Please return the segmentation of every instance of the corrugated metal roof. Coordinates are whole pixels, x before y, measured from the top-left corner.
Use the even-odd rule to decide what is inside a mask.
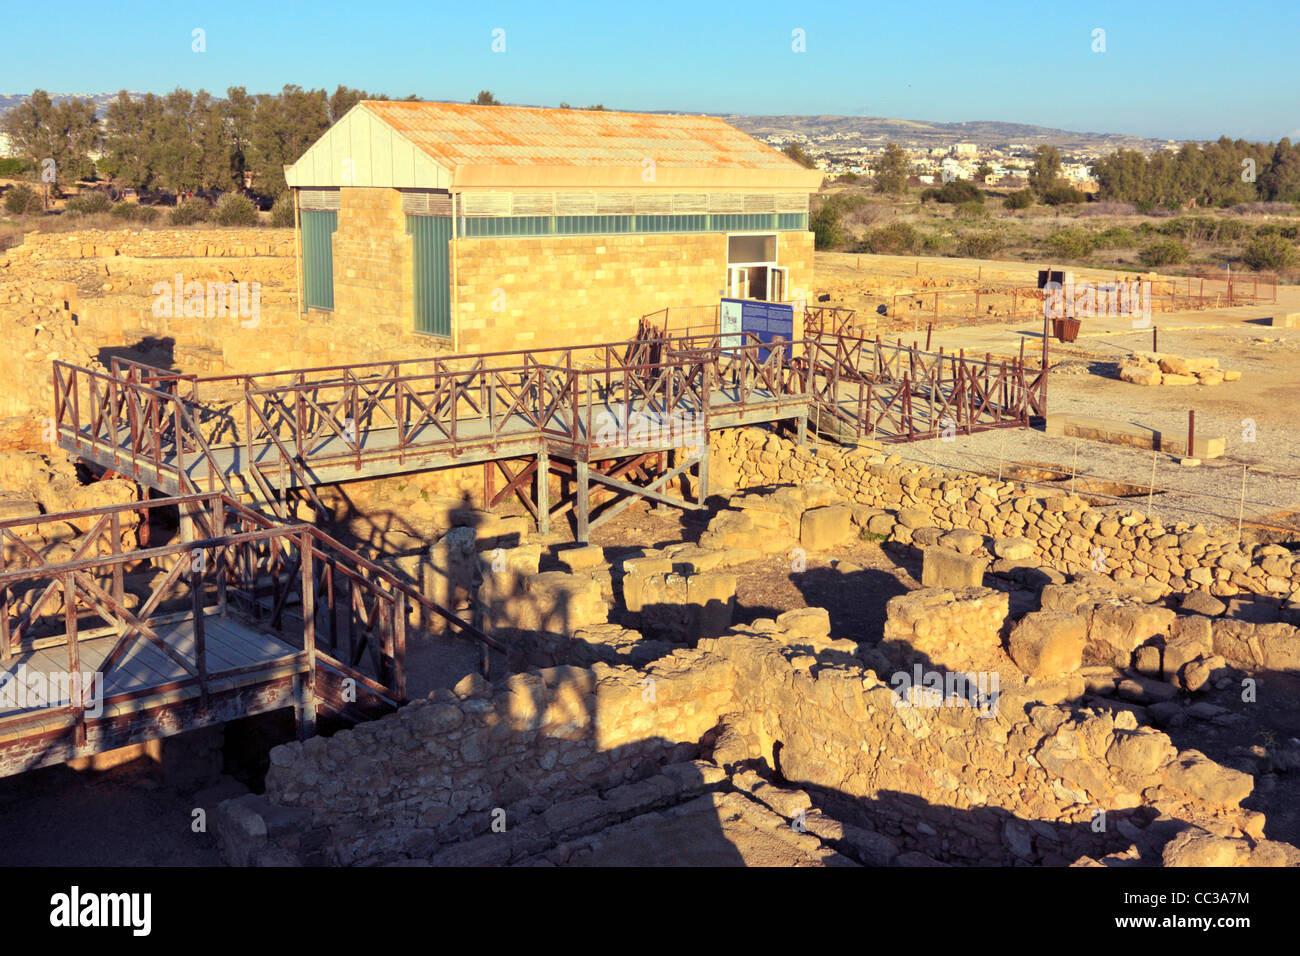
[[[823,174],[806,168],[715,117],[395,101],[366,101],[353,108],[367,112],[450,174],[453,187],[650,187],[742,188],[816,190]]]

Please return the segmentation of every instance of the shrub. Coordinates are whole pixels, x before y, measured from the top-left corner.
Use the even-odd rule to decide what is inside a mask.
[[[837,248],[844,242],[844,231],[841,224],[839,211],[833,204],[825,204],[811,214],[809,225],[811,230],[814,234],[814,244],[816,250],[825,250]]]
[[[6,210],[10,213],[16,215],[29,215],[43,212],[43,201],[36,191],[25,185],[19,184],[9,189],[5,194],[4,203]]]
[[[113,209],[113,203],[106,194],[96,191],[92,191],[70,198],[65,205],[66,212],[74,216],[78,216],[107,213]]]
[[[1142,200],[1135,203],[1136,212],[1142,215],[1148,215],[1152,214],[1155,207],[1154,201],[1146,200]]]
[[[1229,211],[1235,214],[1247,215],[1260,214],[1291,215],[1294,211],[1292,204],[1284,202],[1253,202],[1251,203],[1240,203],[1232,206]]]
[[[1041,197],[1043,203],[1050,206],[1056,206],[1074,203],[1084,203],[1087,198],[1086,194],[1079,190],[1066,185],[1055,185],[1044,190]]]
[[[1007,209],[1022,209],[1027,208],[1033,205],[1035,200],[1035,193],[1030,189],[1026,188],[1008,193],[1004,201]]]
[[[924,236],[921,243],[921,249],[925,252],[935,254],[941,253],[948,248],[950,243],[948,237],[938,233],[931,233]]]
[[[1156,228],[1151,222],[1141,222],[1135,228],[1135,233],[1139,236],[1145,238],[1149,237],[1155,234]]]
[[[957,206],[955,211],[957,216],[964,219],[988,219],[990,214],[983,202],[968,201],[962,203]]]
[[[0,252],[22,243],[24,238],[24,231],[22,226],[6,226],[0,225]]]
[[[273,205],[270,218],[271,225],[277,227],[293,227],[295,221],[293,197],[291,191],[286,191]]]
[[[174,226],[180,226],[189,225],[200,222],[207,222],[211,215],[211,207],[204,201],[200,199],[192,199],[177,204],[175,208],[169,213],[169,223]]]
[[[1189,258],[1190,252],[1184,244],[1175,239],[1167,239],[1154,242],[1143,248],[1139,253],[1139,261],[1148,268],[1180,263],[1185,261]]]
[[[921,199],[923,203],[931,199],[941,203],[955,204],[974,203],[983,203],[984,199],[983,193],[971,183],[965,180],[956,180],[945,183],[939,188],[929,188],[921,192]]]
[[[888,221],[893,214],[893,210],[888,205],[876,203],[859,204],[842,214],[842,221],[851,225],[869,227]]]
[[[1095,244],[1093,237],[1088,233],[1075,227],[1055,231],[1044,240],[1046,245],[1053,255],[1060,259],[1073,260],[1083,259],[1094,250]]]
[[[29,168],[29,164],[24,160],[14,157],[5,157],[0,159],[0,177],[7,178],[17,178],[25,174]]]
[[[121,202],[115,205],[111,211],[112,215],[127,221],[143,223],[153,222],[159,214],[157,209],[152,207],[139,205],[134,203]]]
[[[1122,226],[1111,226],[1099,233],[1094,239],[1095,247],[1101,249],[1122,249],[1135,247],[1137,243],[1136,237],[1132,231]]]
[[[256,206],[247,197],[235,192],[229,192],[222,195],[216,205],[212,218],[218,225],[227,226],[254,226],[258,224],[258,214]]]
[[[1242,261],[1250,268],[1257,271],[1266,269],[1275,270],[1293,266],[1300,262],[1300,254],[1293,243],[1281,235],[1272,235],[1253,239],[1243,248]]]
[[[1003,237],[997,233],[989,232],[987,233],[973,233],[965,235],[958,240],[957,246],[960,256],[971,258],[987,258],[993,255],[1003,247]]]
[[[1247,224],[1236,219],[1222,219],[1217,222],[1216,238],[1221,241],[1235,241],[1244,238],[1249,231]]]
[[[1176,217],[1156,228],[1161,234],[1185,239],[1210,241],[1218,233],[1220,225],[1218,221],[1209,217]]]
[[[915,254],[922,246],[922,237],[916,229],[905,223],[894,223],[887,226],[872,230],[867,233],[859,246],[858,251],[880,254]]]

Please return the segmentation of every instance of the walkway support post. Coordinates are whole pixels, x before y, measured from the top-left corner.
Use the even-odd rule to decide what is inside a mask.
[[[576,533],[578,541],[584,544],[588,543],[589,523],[589,495],[590,491],[589,476],[589,465],[587,461],[579,459],[575,463],[575,499],[577,524]]]
[[[537,515],[537,528],[539,534],[546,535],[550,533],[549,478],[549,454],[546,448],[542,447],[538,452],[535,472],[536,488],[535,500]]]
[[[700,505],[704,505],[709,494],[709,471],[710,447],[707,434],[702,444],[697,468],[698,480],[698,490],[697,501]]]

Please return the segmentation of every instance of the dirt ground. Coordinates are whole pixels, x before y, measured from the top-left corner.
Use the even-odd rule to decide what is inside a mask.
[[[1300,287],[1281,285],[1276,304],[1166,313],[1153,310],[1149,326],[1135,328],[1132,317],[1087,318],[1075,343],[1049,342],[1048,414],[1081,416],[1143,426],[1186,440],[1189,411],[1194,411],[1196,435],[1225,439],[1225,455],[1190,466],[1169,455],[1105,443],[1048,436],[1041,430],[1008,430],[893,446],[905,459],[1004,475],[1017,464],[1055,466],[1064,476],[1090,474],[1104,482],[1131,484],[1122,492],[1145,510],[1147,493],[1154,483],[1153,510],[1161,519],[1235,525],[1240,510],[1244,520],[1300,528],[1300,447],[1300,434],[1294,426],[1295,409],[1300,407],[1300,379],[1294,368],[1300,356],[1300,329],[1272,328],[1271,315],[1300,310]],[[819,284],[850,284],[861,289],[905,280],[965,284],[1034,285],[1038,265],[991,260],[937,259],[818,253],[816,266]],[[1037,364],[1043,351],[1042,317],[1012,321],[976,321],[947,316],[932,334],[931,349],[1011,359],[1023,350],[1029,363]],[[1216,386],[1146,387],[1120,381],[1117,364],[1126,353],[1151,350],[1154,343],[1162,353],[1218,359],[1221,367],[1242,372],[1241,380]],[[892,328],[881,336],[925,343],[925,325],[914,334],[909,328]],[[1115,274],[1093,269],[1073,269],[1078,279],[1107,279]],[[1243,466],[1247,469],[1244,508],[1241,504]]]

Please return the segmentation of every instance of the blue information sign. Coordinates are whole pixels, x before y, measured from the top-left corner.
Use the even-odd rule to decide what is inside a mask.
[[[734,316],[739,313],[739,331],[752,333],[760,342],[769,343],[778,336],[788,343],[793,339],[793,306],[789,304],[722,298],[723,334],[736,332]],[[770,353],[769,349],[760,349],[760,360],[765,360]],[[792,347],[787,344],[785,357],[787,361],[792,355]]]

